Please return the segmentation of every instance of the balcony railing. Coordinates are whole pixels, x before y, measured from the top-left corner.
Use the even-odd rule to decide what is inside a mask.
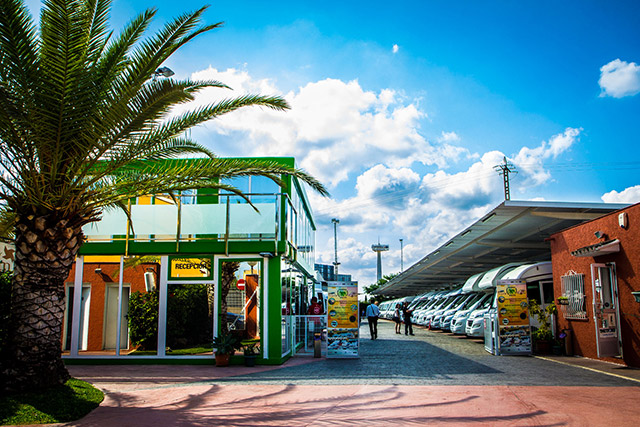
[[[168,197],[158,197],[155,204],[132,204],[128,206],[129,217],[120,209],[115,208],[104,211],[102,220],[85,226],[83,230],[88,242],[112,242],[116,241],[139,242],[186,242],[206,240],[221,241],[276,241],[282,238],[281,201],[284,196],[287,207],[286,211],[297,214],[287,194],[280,193],[260,194],[245,194],[252,202],[253,206],[237,195],[229,194],[206,196],[185,195],[177,197],[175,201]]]

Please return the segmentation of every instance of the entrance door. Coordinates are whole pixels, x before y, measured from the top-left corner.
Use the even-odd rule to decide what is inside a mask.
[[[613,357],[622,355],[622,350],[620,334],[618,294],[616,276],[614,264],[591,264],[591,270],[592,280],[594,317],[598,357]]]
[[[104,349],[116,349],[117,335],[118,294],[118,286],[107,286],[105,324],[105,338]],[[127,349],[129,346],[127,316],[128,312],[130,288],[123,286],[122,291],[121,317],[120,340],[120,349]]]

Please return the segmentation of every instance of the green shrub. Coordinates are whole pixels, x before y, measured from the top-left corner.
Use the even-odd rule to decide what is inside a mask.
[[[548,341],[553,339],[553,333],[551,329],[551,316],[558,312],[554,303],[550,303],[543,309],[534,298],[529,301],[529,307],[530,313],[536,317],[540,325],[538,329],[532,332],[532,339],[535,341]]]
[[[129,300],[128,317],[129,333],[131,342],[134,346],[138,346],[142,350],[147,350],[156,349],[157,345],[158,327],[158,316],[159,298],[158,291],[152,291],[150,292],[136,292],[132,293]]]
[[[168,290],[167,311],[166,345],[173,349],[196,346],[206,343],[210,345],[212,334],[212,319],[209,315],[209,310],[206,285],[198,284],[188,284],[186,285],[170,285]],[[158,290],[146,293],[136,292],[132,293],[129,302],[128,320],[130,337],[132,344],[142,350],[155,350],[157,346],[159,297]]]

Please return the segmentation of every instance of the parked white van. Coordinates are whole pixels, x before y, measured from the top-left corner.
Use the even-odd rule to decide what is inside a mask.
[[[553,283],[551,267],[551,261],[526,264],[510,264],[488,271],[479,282],[478,287],[481,291],[490,292],[492,296],[490,299],[491,304],[486,308],[476,310],[469,315],[465,331],[468,336],[476,337],[480,337],[484,336],[484,315],[491,310],[497,310],[497,301],[495,297],[495,290],[498,280],[525,280],[527,285],[527,295],[528,299],[536,299],[544,308],[553,301]],[[538,325],[537,319],[530,317],[530,324],[534,330]]]

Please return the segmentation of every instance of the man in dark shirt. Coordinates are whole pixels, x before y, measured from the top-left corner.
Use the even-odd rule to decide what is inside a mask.
[[[374,341],[377,337],[377,324],[380,313],[379,309],[377,305],[378,303],[377,301],[373,301],[366,309],[366,314],[370,330],[371,338]]]
[[[405,335],[414,335],[413,331],[411,318],[413,310],[408,309],[408,302],[404,302],[403,305],[402,309],[403,317],[405,325]]]

